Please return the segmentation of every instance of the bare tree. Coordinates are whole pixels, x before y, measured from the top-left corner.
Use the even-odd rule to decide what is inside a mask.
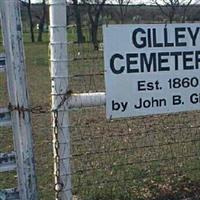
[[[91,28],[90,26],[91,37],[94,48],[94,49],[98,50],[98,32],[99,22],[100,16],[103,10],[103,6],[105,5],[106,0],[82,0],[83,3],[87,6],[87,10],[90,22]]]
[[[72,0],[74,13],[75,13],[76,26],[77,38],[77,42],[79,43],[83,43],[85,41],[84,36],[82,30],[82,23],[81,19],[79,6],[78,4],[78,0]]]
[[[42,0],[42,16],[41,17],[37,16],[38,19],[39,17],[39,29],[37,41],[40,42],[42,41],[42,34],[44,30],[44,27],[46,15],[46,1],[44,0]]]
[[[118,10],[120,21],[121,24],[123,24],[126,18],[127,14],[128,7],[130,3],[131,0],[117,0],[118,7],[117,11]]]
[[[186,17],[186,15],[192,2],[192,0],[187,1],[189,2],[183,2],[181,6],[183,8],[182,19],[182,23],[185,23]]]
[[[27,0],[29,1],[22,1],[22,4],[27,7],[28,14],[30,27],[31,39],[32,42],[35,42],[34,31],[34,27],[32,18],[31,5],[31,0]]]
[[[186,13],[189,7],[189,6],[192,2],[192,0],[152,0],[153,3],[157,5],[162,13],[163,14],[167,17],[170,23],[172,23],[174,19],[176,14],[177,14],[179,9],[182,8],[183,8],[184,13],[183,11],[182,21],[184,22],[185,20]]]

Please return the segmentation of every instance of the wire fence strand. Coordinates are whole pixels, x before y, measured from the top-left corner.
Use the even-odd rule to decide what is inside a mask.
[[[70,128],[71,153],[70,160],[71,162],[72,190],[74,198],[82,200],[92,200],[96,199],[107,200],[156,200],[167,199],[180,200],[189,198],[193,200],[199,199],[200,195],[200,158],[200,112],[196,111],[173,114],[139,117],[117,120],[106,120],[105,115],[105,107],[99,107],[76,109],[70,110]],[[50,93],[50,79],[48,57],[48,47],[47,43],[37,43],[33,44],[25,39],[27,70],[31,103],[30,108],[26,108],[31,112],[33,124],[33,135],[35,143],[34,150],[36,157],[36,165],[40,199],[54,199],[53,162],[51,126]],[[79,44],[72,38],[68,43],[69,63],[69,89],[75,93],[96,92],[105,92],[104,77],[103,50],[102,43],[99,50],[94,50],[93,45],[89,42]],[[11,129],[7,130],[0,128],[0,152],[13,150]],[[8,107],[6,79],[0,72],[0,106]],[[0,188],[3,188],[6,184],[11,185],[16,176],[0,174]],[[60,144],[64,148],[68,143],[64,142]],[[24,37],[28,38],[29,36],[26,32]],[[63,161],[69,158],[59,158]],[[48,39],[48,33],[44,36]]]

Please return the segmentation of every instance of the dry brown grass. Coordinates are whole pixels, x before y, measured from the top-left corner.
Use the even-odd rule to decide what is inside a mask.
[[[200,180],[200,175],[199,171],[200,167],[199,159],[200,155],[200,112],[194,112],[184,113],[169,115],[161,115],[110,121],[105,119],[105,107],[76,110],[70,111],[71,149],[72,156],[71,163],[72,167],[73,193],[75,195],[83,200],[118,200],[135,200],[152,199],[150,198],[157,197],[165,190],[172,194],[176,197],[183,190],[179,189],[185,184]],[[32,114],[33,133],[35,158],[40,199],[49,200],[54,198],[53,167],[52,146],[51,119],[50,112],[43,114]],[[76,58],[70,61],[70,88],[74,92],[104,91],[104,77],[102,76],[103,68],[102,52],[92,50],[90,43],[83,46],[72,44],[70,47],[70,58]],[[25,43],[28,80],[31,104],[33,107],[39,105],[43,107],[46,111],[50,111],[50,84],[48,58],[48,47],[47,43],[41,43],[37,44]],[[9,151],[13,148],[11,130],[7,130],[0,128],[0,151]],[[16,178],[13,174],[0,174],[0,188],[16,185]],[[0,76],[0,82],[1,86],[0,93],[1,105],[6,104],[4,97],[5,89],[5,79]]]

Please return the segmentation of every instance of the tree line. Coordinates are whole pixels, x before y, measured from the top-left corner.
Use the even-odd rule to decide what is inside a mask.
[[[67,5],[67,11],[68,24],[74,24],[76,28],[77,43],[81,43],[85,42],[85,37],[83,29],[83,23],[88,25],[92,43],[95,49],[99,49],[98,34],[98,30],[99,26],[103,23],[141,23],[142,21],[147,22],[151,21],[152,23],[155,21],[169,23],[178,22],[182,22],[199,20],[199,9],[198,0],[195,3],[190,0],[150,0],[148,5],[143,4],[133,5],[134,0],[116,0],[115,3],[109,2],[109,0],[71,0]],[[29,24],[31,36],[31,41],[34,42],[36,41],[34,33],[34,27],[33,16],[37,20],[38,24],[38,30],[37,41],[42,41],[42,35],[44,28],[45,23],[48,24],[48,5],[46,0],[42,0],[41,4],[35,5],[31,4],[31,0],[22,1],[22,7],[26,10],[28,14]]]

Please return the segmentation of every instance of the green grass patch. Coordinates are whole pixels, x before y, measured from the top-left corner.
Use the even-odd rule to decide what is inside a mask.
[[[200,125],[200,112],[193,112],[170,115],[163,115],[108,121],[105,118],[105,108],[99,108],[83,109],[70,111],[70,117],[71,149],[72,157],[71,162],[72,170],[73,194],[83,200],[137,200],[164,199],[164,197],[158,196],[164,191],[168,191],[167,195],[174,195],[174,199],[180,196],[181,192],[185,194],[181,188],[187,185],[188,190],[192,191],[190,182],[195,183],[200,180],[200,175],[199,171],[200,163],[199,159],[200,145],[200,133],[199,129]],[[52,149],[52,138],[50,109],[51,95],[51,85],[49,65],[48,33],[44,33],[44,42],[40,43],[31,43],[29,34],[24,32],[24,39],[26,59],[28,87],[31,105],[32,107],[41,106],[50,113],[44,114],[32,114],[32,120],[34,144],[34,151],[35,155],[39,194],[40,199],[49,200],[54,198],[53,156]],[[69,60],[69,82],[70,88],[74,93],[85,92],[105,91],[103,72],[103,52],[94,50],[92,44],[86,43],[79,45],[75,43],[68,44]],[[0,129],[0,147],[1,151],[9,151],[13,149],[11,130]],[[13,186],[17,180],[15,174],[0,174],[0,188],[4,188],[8,183],[8,186]],[[0,81],[1,85],[0,90],[0,101],[2,106],[7,103],[6,94],[6,82],[5,77],[1,76]],[[68,35],[71,40],[76,40],[73,29]],[[195,186],[198,188],[197,184],[193,184],[192,188]]]

